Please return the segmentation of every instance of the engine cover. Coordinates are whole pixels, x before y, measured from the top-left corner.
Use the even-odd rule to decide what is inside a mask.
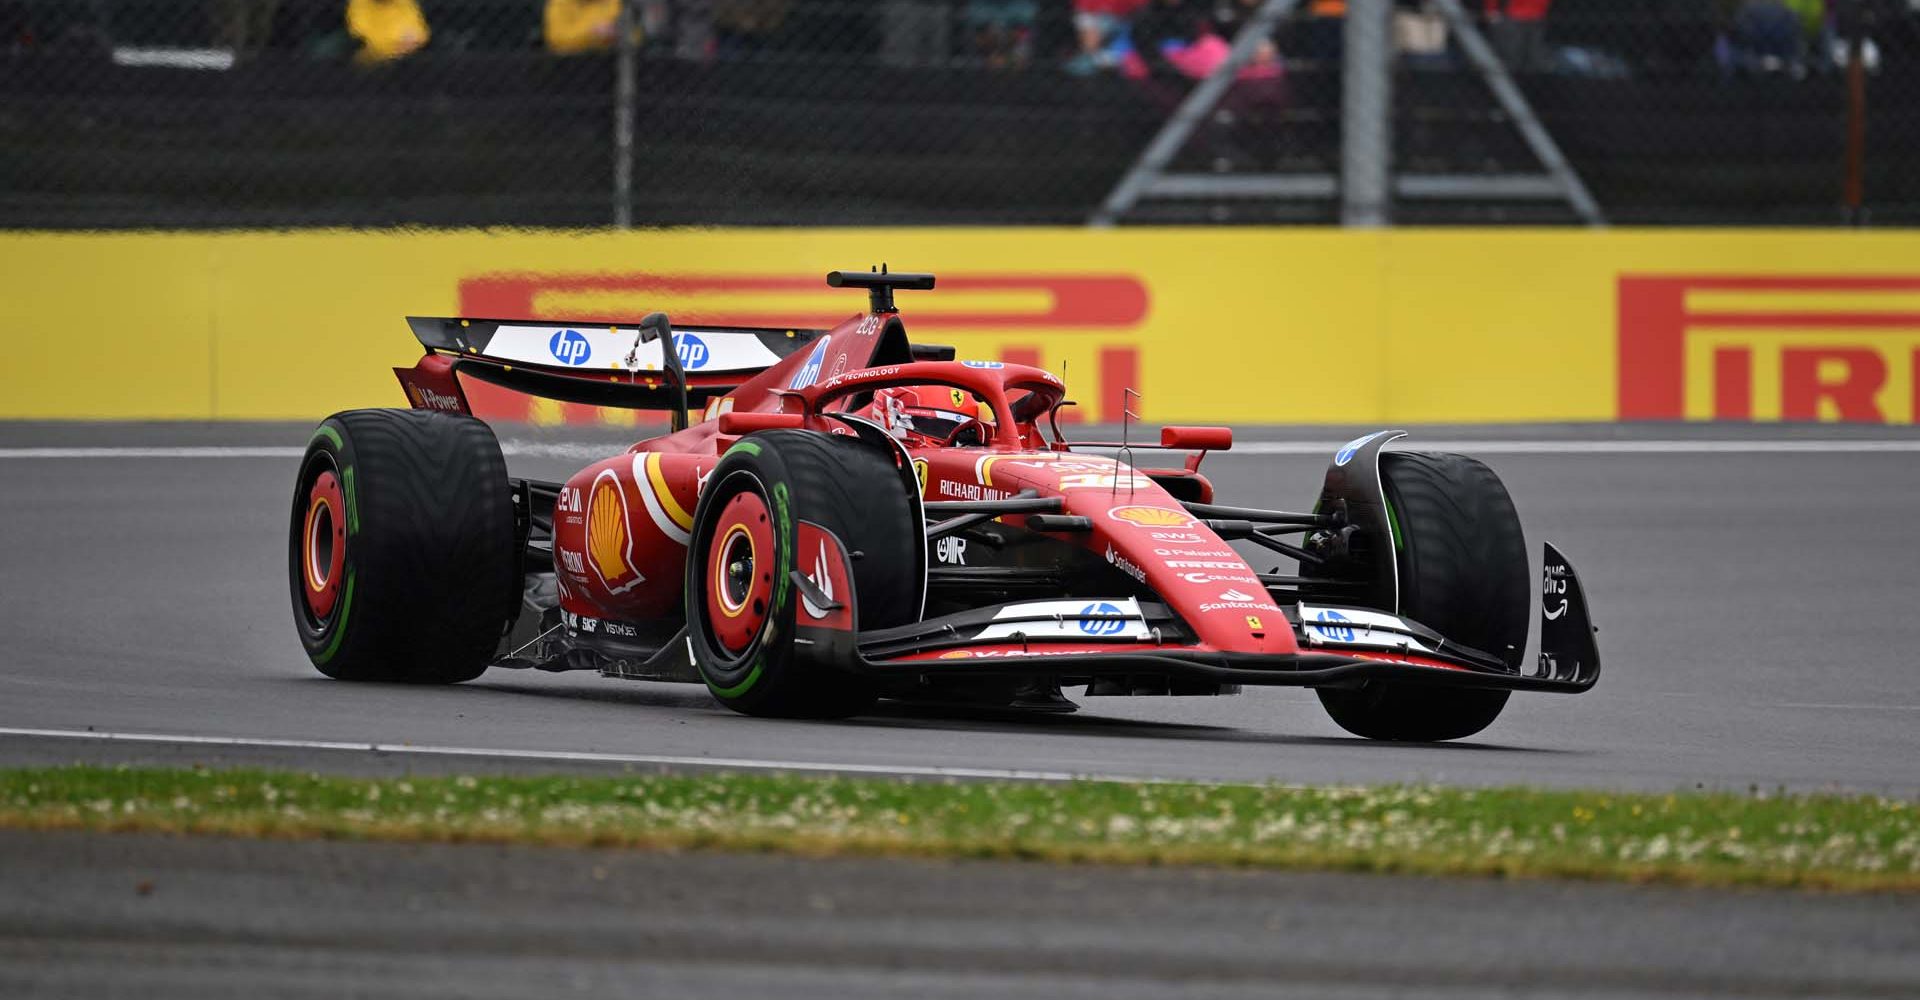
[[[679,616],[683,598],[683,571],[697,497],[718,457],[640,451],[601,461],[574,474],[561,489],[554,513],[554,554],[563,610],[596,618],[641,621]]]

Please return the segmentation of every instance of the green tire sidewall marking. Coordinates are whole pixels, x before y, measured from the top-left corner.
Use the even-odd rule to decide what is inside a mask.
[[[360,522],[357,505],[357,493],[355,483],[355,469],[351,464],[343,469],[344,491],[347,509],[348,534],[351,536],[359,534]]]
[[[772,489],[776,513],[775,523],[776,539],[776,569],[774,587],[773,614],[768,617],[770,622],[777,620],[777,613],[785,607],[788,601],[791,582],[788,570],[793,564],[792,554],[795,528],[790,512],[790,495],[786,483],[776,483]]]
[[[310,440],[310,447],[324,438],[332,443],[335,449],[344,449],[344,443],[340,434],[335,428],[323,424],[317,428]]]
[[[1396,553],[1403,549],[1402,531],[1396,510],[1390,499],[1385,498],[1383,493],[1383,500],[1390,530],[1390,539]]]
[[[755,456],[759,456],[762,450],[760,445],[756,442],[742,440],[727,451],[723,457],[730,456],[737,452]]]
[[[339,619],[332,631],[332,636],[326,648],[313,659],[316,664],[327,664],[337,653],[342,642],[347,628],[355,591],[356,573],[350,568],[342,600]]]
[[[736,698],[751,689],[761,677],[764,657],[757,659],[746,677],[731,687],[720,687],[703,672],[702,676],[711,692],[722,699]]]

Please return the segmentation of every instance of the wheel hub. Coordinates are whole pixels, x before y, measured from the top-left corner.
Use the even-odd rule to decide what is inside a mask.
[[[302,541],[301,560],[306,606],[316,619],[326,619],[338,603],[341,589],[346,545],[346,524],[344,495],[338,480],[331,471],[322,471],[315,479],[309,491]]]
[[[775,565],[773,533],[766,504],[759,494],[750,490],[733,495],[724,505],[712,536],[705,598],[709,621],[718,644],[729,653],[739,654],[748,650],[768,617]]]

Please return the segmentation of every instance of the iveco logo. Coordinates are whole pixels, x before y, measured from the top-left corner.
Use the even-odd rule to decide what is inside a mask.
[[[1081,631],[1089,635],[1112,635],[1120,633],[1125,627],[1124,613],[1117,607],[1110,603],[1102,602],[1088,605],[1079,611],[1082,618],[1079,624]],[[1110,617],[1094,618],[1090,616],[1112,616]]]
[[[577,366],[587,363],[591,356],[591,345],[587,338],[576,330],[567,329],[557,332],[551,339],[549,345],[551,354],[564,365]]]

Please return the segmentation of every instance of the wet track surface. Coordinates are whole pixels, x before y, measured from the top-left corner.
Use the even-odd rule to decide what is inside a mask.
[[[750,720],[716,707],[700,688],[503,671],[451,689],[350,685],[321,679],[305,662],[289,624],[283,535],[301,426],[0,426],[0,766],[106,762],[245,764],[374,774],[783,765],[919,774],[1018,771],[1301,783],[1423,781],[1628,787],[1843,788],[1920,795],[1920,585],[1914,577],[1920,436],[1869,432],[1906,450],[1838,450],[1806,437],[1783,449],[1703,445],[1728,430],[1648,429],[1616,449],[1609,430],[1504,432],[1482,453],[1509,484],[1532,539],[1561,543],[1587,583],[1607,665],[1599,688],[1579,697],[1516,695],[1503,718],[1476,740],[1442,747],[1375,744],[1343,736],[1308,692],[1269,688],[1230,698],[1086,699],[1075,717],[1033,718],[896,706],[846,724]],[[0,832],[0,995],[185,997],[673,995],[898,996],[1909,996],[1920,995],[1920,915],[1911,899],[1400,878],[353,844],[300,844]],[[1278,443],[1269,455],[1213,455],[1206,464],[1227,503],[1298,506],[1313,494],[1326,458]],[[520,437],[508,460],[519,474],[561,479],[586,455],[554,456],[554,437]],[[254,451],[68,458],[11,449],[175,446]],[[195,743],[31,735],[22,730],[192,737]],[[1411,442],[1496,438],[1488,431],[1437,430]],[[1323,429],[1292,440],[1339,441]]]
[[[1072,868],[976,862],[946,864],[380,844],[278,843],[0,832],[0,993],[8,996],[307,997],[779,996],[796,1000],[878,997],[1102,998],[1189,997],[1912,997],[1920,987],[1920,924],[1908,899],[1704,892],[1659,888],[1189,870]]]
[[[1920,545],[1920,452],[1561,452],[1556,436],[1594,443],[1604,432],[1503,433],[1509,448],[1485,456],[1510,486],[1536,552],[1541,538],[1561,543],[1587,581],[1606,668],[1599,688],[1582,696],[1516,695],[1501,720],[1475,740],[1444,746],[1382,745],[1345,737],[1306,690],[1254,689],[1230,698],[1086,698],[1078,716],[1038,718],[896,706],[848,723],[749,720],[715,706],[700,687],[617,682],[590,675],[496,671],[460,687],[357,686],[323,679],[306,664],[289,624],[284,541],[293,457],[0,457],[0,615],[8,645],[0,675],[0,728],[81,730],[604,754],[642,765],[655,758],[913,769],[958,768],[1292,783],[1426,781],[1632,787],[1845,788],[1920,794],[1920,580],[1911,570]],[[302,426],[0,426],[0,449],[115,446],[300,447]],[[1311,496],[1326,461],[1320,455],[1213,455],[1206,462],[1224,502],[1298,507]],[[561,479],[583,459],[552,456],[538,439],[509,457],[516,473]],[[99,754],[37,740],[4,739],[0,757]],[[1489,438],[1491,433],[1433,430],[1407,443]],[[1639,431],[1659,440],[1704,439],[1696,430]],[[246,760],[250,750],[208,748],[202,755]],[[1324,429],[1293,438],[1338,440]]]

